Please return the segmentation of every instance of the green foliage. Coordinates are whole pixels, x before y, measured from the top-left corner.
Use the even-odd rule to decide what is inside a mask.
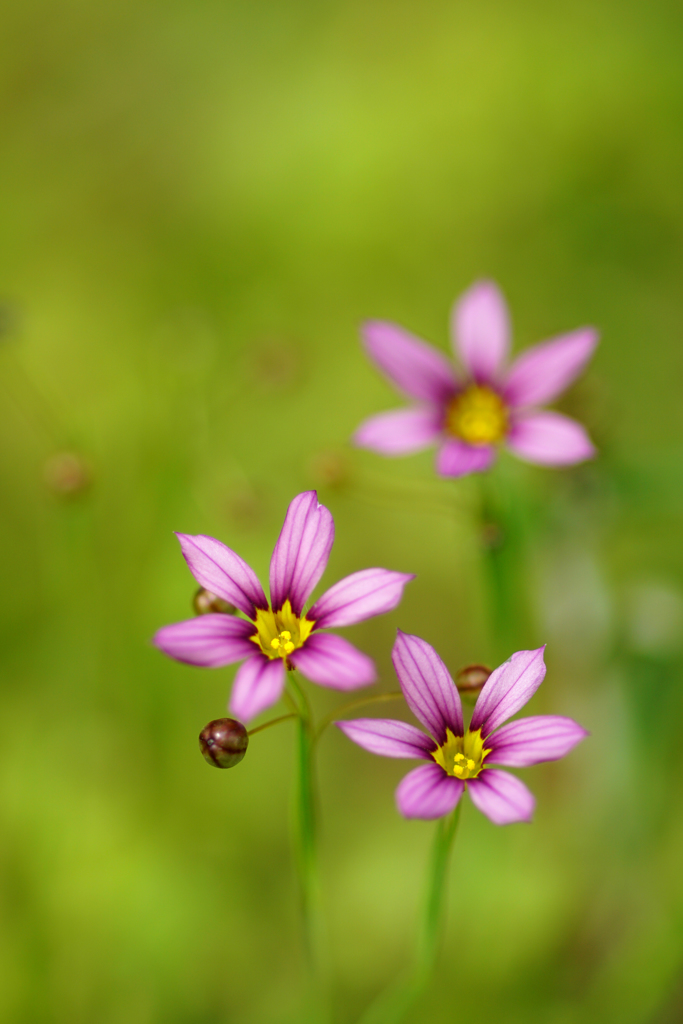
[[[510,300],[518,348],[588,322],[604,332],[597,358],[561,406],[584,420],[602,453],[595,464],[560,473],[502,460],[493,483],[514,496],[515,539],[526,565],[513,640],[518,649],[548,641],[548,677],[530,710],[574,715],[593,735],[564,762],[535,769],[536,823],[498,830],[466,805],[453,861],[448,936],[436,983],[412,1021],[494,1019],[502,1024],[673,1024],[681,1013],[683,808],[681,757],[683,612],[682,191],[683,176],[681,11],[671,3],[405,2],[110,2],[8,0],[0,46],[0,207],[4,243],[0,256],[0,466],[2,545],[0,740],[0,1017],[20,1024],[299,1024],[304,970],[287,832],[289,785],[297,749],[291,723],[254,736],[245,761],[229,773],[210,770],[196,747],[201,727],[223,714],[233,670],[201,671],[167,660],[148,644],[156,627],[189,616],[195,588],[171,531],[210,533],[236,549],[266,578],[270,552],[290,497],[312,486],[335,515],[337,539],[324,583],[371,564],[418,574],[397,611],[347,631],[381,666],[380,689],[396,689],[388,656],[397,624],[434,644],[451,668],[500,658],[501,639],[487,627],[487,583],[476,530],[476,482],[437,481],[429,454],[390,462],[346,447],[360,419],[399,402],[361,353],[356,327],[366,317],[393,319],[446,348],[449,303],[478,276],[495,277]],[[331,730],[321,739],[322,867],[339,1024],[348,1024],[407,960],[432,828],[398,818],[391,794],[406,765],[373,758]],[[334,694],[312,693],[318,716],[335,706]]]

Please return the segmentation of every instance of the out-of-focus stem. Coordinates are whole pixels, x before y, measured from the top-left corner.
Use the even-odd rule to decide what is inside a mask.
[[[482,560],[494,651],[496,658],[501,661],[509,657],[514,650],[528,646],[530,629],[526,564],[524,510],[520,493],[513,480],[501,480],[497,474],[490,472],[479,477],[478,526],[482,552]]]
[[[329,1018],[329,1009],[326,996],[325,967],[322,951],[323,939],[317,854],[317,829],[318,821],[316,783],[314,761],[315,731],[308,699],[292,672],[287,675],[298,710],[297,765],[297,778],[294,817],[295,860],[298,872],[305,950],[311,981],[310,1020],[316,1024],[324,1024]]]
[[[448,861],[458,827],[462,800],[452,814],[439,820],[430,859],[423,907],[418,936],[415,962],[412,972],[404,983],[391,987],[380,995],[360,1019],[359,1024],[401,1024],[407,1014],[426,989],[432,977],[439,950],[445,913],[446,886]]]

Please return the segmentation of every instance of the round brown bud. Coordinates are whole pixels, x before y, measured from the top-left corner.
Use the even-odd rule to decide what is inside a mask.
[[[235,607],[212,592],[203,588],[199,588],[193,598],[193,609],[197,615],[201,615],[211,613],[222,613],[231,615],[236,613]]]
[[[249,740],[248,734],[244,725],[237,720],[229,718],[222,718],[210,722],[201,732],[199,736],[199,743],[201,752],[206,761],[215,767],[225,769],[233,767],[239,763],[245,756]]]
[[[491,670],[487,667],[479,664],[473,664],[465,667],[458,672],[456,679],[456,684],[459,691],[464,694],[477,694],[482,688],[491,674]]]

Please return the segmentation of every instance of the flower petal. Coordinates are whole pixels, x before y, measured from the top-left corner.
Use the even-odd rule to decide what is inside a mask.
[[[535,807],[535,799],[526,786],[516,777],[500,770],[486,769],[476,778],[468,781],[471,799],[475,806],[495,824],[500,825],[530,821]]]
[[[439,765],[433,763],[420,766],[407,774],[396,789],[396,801],[399,812],[406,818],[415,818],[429,820],[441,817],[449,813],[454,809],[461,797],[464,790],[464,784],[461,780],[448,776]]]
[[[437,472],[442,476],[458,477],[475,472],[485,472],[495,459],[495,447],[487,445],[472,446],[457,438],[453,438],[445,441],[437,454],[436,465]]]
[[[283,692],[285,680],[285,671],[284,662],[281,658],[270,659],[258,652],[241,666],[235,677],[228,707],[231,714],[245,723],[279,700]]]
[[[508,374],[503,393],[507,403],[514,407],[537,405],[552,401],[578,376],[590,358],[598,341],[598,332],[592,328],[583,328],[529,348],[516,359]]]
[[[399,456],[413,453],[421,450],[435,441],[439,436],[443,414],[439,407],[416,407],[383,413],[366,419],[359,427],[353,436],[353,442],[356,446],[369,449],[386,456]]]
[[[214,538],[204,535],[188,535],[176,533],[184,556],[192,574],[200,585],[214,593],[236,607],[251,619],[255,618],[257,608],[267,609],[268,603],[258,578],[248,564],[238,555],[224,544]]]
[[[371,658],[361,652],[346,640],[336,635],[316,632],[309,637],[303,646],[292,653],[288,659],[307,678],[320,685],[339,690],[351,690],[374,683],[377,678],[376,668]]]
[[[408,705],[418,719],[431,733],[439,744],[446,741],[446,729],[450,728],[455,735],[463,735],[462,707],[458,691],[445,665],[432,646],[422,639],[399,630],[392,652],[392,661]]]
[[[405,584],[415,578],[415,574],[406,574],[379,568],[369,568],[352,574],[344,578],[334,585],[319,598],[307,613],[307,618],[315,621],[317,628],[324,628],[348,626],[394,609],[401,600]]]
[[[515,721],[504,726],[488,738],[487,745],[491,752],[487,757],[487,762],[510,767],[525,767],[562,758],[589,734],[577,723],[568,717],[558,716],[534,716]]]
[[[492,672],[481,691],[476,703],[470,727],[472,731],[482,729],[482,737],[486,737],[526,704],[536,691],[545,677],[546,669],[543,657],[545,646],[538,649],[516,652],[511,658]]]
[[[378,321],[369,321],[362,326],[362,335],[368,355],[399,389],[411,397],[432,402],[443,403],[451,397],[456,388],[456,378],[454,370],[446,356],[430,345],[393,323]]]
[[[477,382],[486,384],[495,383],[499,377],[508,352],[510,332],[507,306],[501,292],[493,282],[481,281],[472,286],[455,304],[452,314],[452,330],[454,349],[459,353],[465,367]]]
[[[218,667],[231,664],[255,653],[255,646],[249,638],[254,632],[254,623],[229,615],[216,613],[203,615],[161,628],[154,636],[153,643],[166,654],[182,662],[203,667]]]
[[[434,748],[434,741],[414,726],[401,721],[368,718],[346,721],[338,721],[334,724],[351,740],[370,752],[383,756],[397,758],[426,758]]]
[[[522,416],[516,417],[507,439],[508,446],[517,456],[529,462],[551,466],[571,465],[594,457],[596,450],[582,425],[572,419],[554,411],[543,411]]]
[[[334,521],[328,509],[318,503],[316,491],[307,491],[295,497],[289,505],[281,532],[276,543],[270,563],[270,591],[273,610],[279,610],[288,598],[291,602],[294,613],[300,617],[306,601],[325,570],[334,539]]]

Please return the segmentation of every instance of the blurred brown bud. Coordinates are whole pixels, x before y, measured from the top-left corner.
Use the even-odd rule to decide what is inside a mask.
[[[222,718],[210,722],[200,733],[199,742],[201,752],[206,761],[215,767],[225,769],[233,767],[244,758],[249,740],[248,734],[244,725],[237,720],[229,718]]]
[[[212,613],[222,613],[232,615],[236,613],[235,607],[212,592],[203,588],[199,588],[193,598],[193,609],[197,615],[202,615]]]
[[[470,695],[476,695],[482,688],[491,674],[491,670],[487,667],[482,665],[474,664],[465,667],[458,672],[456,679],[456,684],[460,693]]]
[[[500,526],[494,522],[484,522],[481,526],[481,540],[484,547],[488,549],[492,549],[500,547],[503,541],[503,533]]]
[[[43,476],[46,486],[54,493],[60,496],[69,497],[76,495],[86,490],[91,482],[91,476],[87,465],[80,456],[72,452],[60,452],[50,457],[46,462],[43,469]]]
[[[341,487],[349,481],[351,470],[349,458],[345,452],[330,450],[325,450],[319,452],[312,457],[310,464],[310,472],[317,486]]]

